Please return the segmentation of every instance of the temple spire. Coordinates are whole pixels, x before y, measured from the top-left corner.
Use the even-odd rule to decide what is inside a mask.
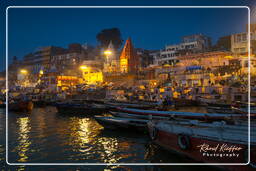
[[[137,56],[134,50],[130,36],[126,41],[126,42],[123,49],[122,50],[120,57],[120,68],[121,72],[123,72],[127,73],[127,72],[131,73],[135,73],[137,70],[138,65],[138,61]]]

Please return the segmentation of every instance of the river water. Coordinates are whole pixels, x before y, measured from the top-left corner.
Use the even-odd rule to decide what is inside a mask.
[[[85,166],[75,165],[77,166],[23,166],[22,163],[78,163],[82,164],[87,163],[181,163],[194,162],[187,158],[165,150],[153,144],[145,134],[134,132],[115,130],[106,130],[91,117],[85,116],[72,116],[62,115],[57,112],[55,107],[47,107],[43,108],[34,108],[31,114],[18,113],[8,112],[8,159],[9,163],[20,163],[20,165],[12,166],[6,164],[5,155],[5,120],[6,118],[5,109],[0,109],[0,162],[2,170],[107,170],[137,170],[141,171],[166,170],[194,170],[202,169],[211,171],[216,169],[209,166],[129,166],[108,166],[104,165],[100,166],[95,165]]]

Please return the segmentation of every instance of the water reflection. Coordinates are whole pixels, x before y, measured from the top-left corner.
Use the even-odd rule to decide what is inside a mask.
[[[102,137],[103,138],[99,138],[97,142],[101,149],[99,156],[100,160],[105,163],[117,163],[120,159],[124,158],[123,157],[119,155],[118,157],[115,153],[118,149],[118,142],[116,138]]]
[[[127,152],[132,144],[132,142],[120,141],[120,135],[114,136],[115,131],[111,132],[113,136],[109,137],[110,136],[104,136],[102,132],[104,128],[100,125],[92,118],[70,117],[67,127],[65,129],[69,131],[68,145],[72,146],[72,151],[76,153],[72,155],[68,158],[73,159],[78,156],[83,157],[82,159],[86,159],[93,160],[93,162],[116,163],[123,159],[129,158],[133,155]]]
[[[17,118],[18,130],[18,144],[17,149],[19,157],[18,162],[26,162],[28,159],[27,153],[31,144],[31,142],[29,136],[30,130],[31,130],[29,117],[20,117],[22,118]]]
[[[96,128],[95,127],[94,123],[92,123],[90,118],[81,118],[71,117],[70,120],[68,127],[69,130],[70,128],[70,134],[69,145],[76,147],[80,152],[85,152],[87,147],[91,144],[92,144],[95,137],[99,134],[100,130],[98,127],[98,129]]]

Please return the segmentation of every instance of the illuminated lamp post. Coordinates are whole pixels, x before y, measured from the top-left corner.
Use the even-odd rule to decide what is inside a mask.
[[[28,71],[24,69],[21,69],[20,72],[21,74],[26,75],[28,74]]]
[[[41,77],[42,77],[44,73],[42,69],[39,71],[39,78],[38,83],[41,83]]]
[[[109,57],[112,53],[113,52],[109,50],[105,50],[107,51],[104,51],[104,55],[106,56],[107,70],[107,72],[110,65],[109,64]]]
[[[28,80],[26,80],[28,73],[29,72],[25,69],[21,69],[20,72],[20,74],[24,76],[23,81],[24,86],[26,86],[26,81]]]

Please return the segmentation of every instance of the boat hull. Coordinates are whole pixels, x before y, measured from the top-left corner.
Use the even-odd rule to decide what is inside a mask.
[[[8,109],[9,111],[22,112],[31,112],[33,110],[34,106],[33,102],[29,101],[28,102],[26,101],[20,101],[22,102],[9,103],[8,105]]]
[[[166,130],[156,129],[158,128],[154,127],[149,128],[149,132],[152,138],[153,131],[154,135],[153,142],[164,148],[168,150],[178,152],[176,153],[182,154],[198,162],[212,163],[217,165],[219,167],[224,167],[234,171],[241,171],[239,170],[249,171],[255,169],[249,165],[245,166],[235,165],[235,163],[246,164],[248,161],[248,149],[247,145],[227,142],[223,142],[216,140],[205,139],[201,137],[182,135],[184,134],[176,134]],[[255,162],[256,161],[255,157],[256,147],[251,145],[251,161]],[[223,150],[227,147],[231,147],[242,148],[238,151],[231,151]],[[182,138],[188,137],[182,140],[188,141],[186,148],[180,145]],[[218,163],[234,163],[234,165],[230,165],[226,166],[218,165]],[[153,130],[158,130],[154,132]],[[212,148],[212,150],[208,149]],[[216,149],[216,151],[213,150]],[[222,157],[219,156],[222,155]]]
[[[136,131],[145,132],[148,130],[147,127],[147,121],[143,120],[131,119],[124,118],[112,117],[94,117],[97,122],[105,128],[108,129],[123,129]]]
[[[178,118],[189,119],[193,119],[209,121],[221,120],[238,119],[248,119],[248,116],[245,114],[230,114],[212,113],[198,113],[186,112],[168,111],[163,111],[145,110],[129,108],[117,108],[119,112],[127,113],[132,114],[150,116],[148,115],[164,117],[169,118],[173,117]],[[251,118],[255,118],[256,116],[256,115],[250,115]]]
[[[79,115],[84,115],[82,114],[90,115],[101,114],[105,112],[106,111],[105,108],[95,108],[91,106],[85,105],[71,105],[61,104],[57,104],[56,107],[58,111],[58,113],[62,114]]]

